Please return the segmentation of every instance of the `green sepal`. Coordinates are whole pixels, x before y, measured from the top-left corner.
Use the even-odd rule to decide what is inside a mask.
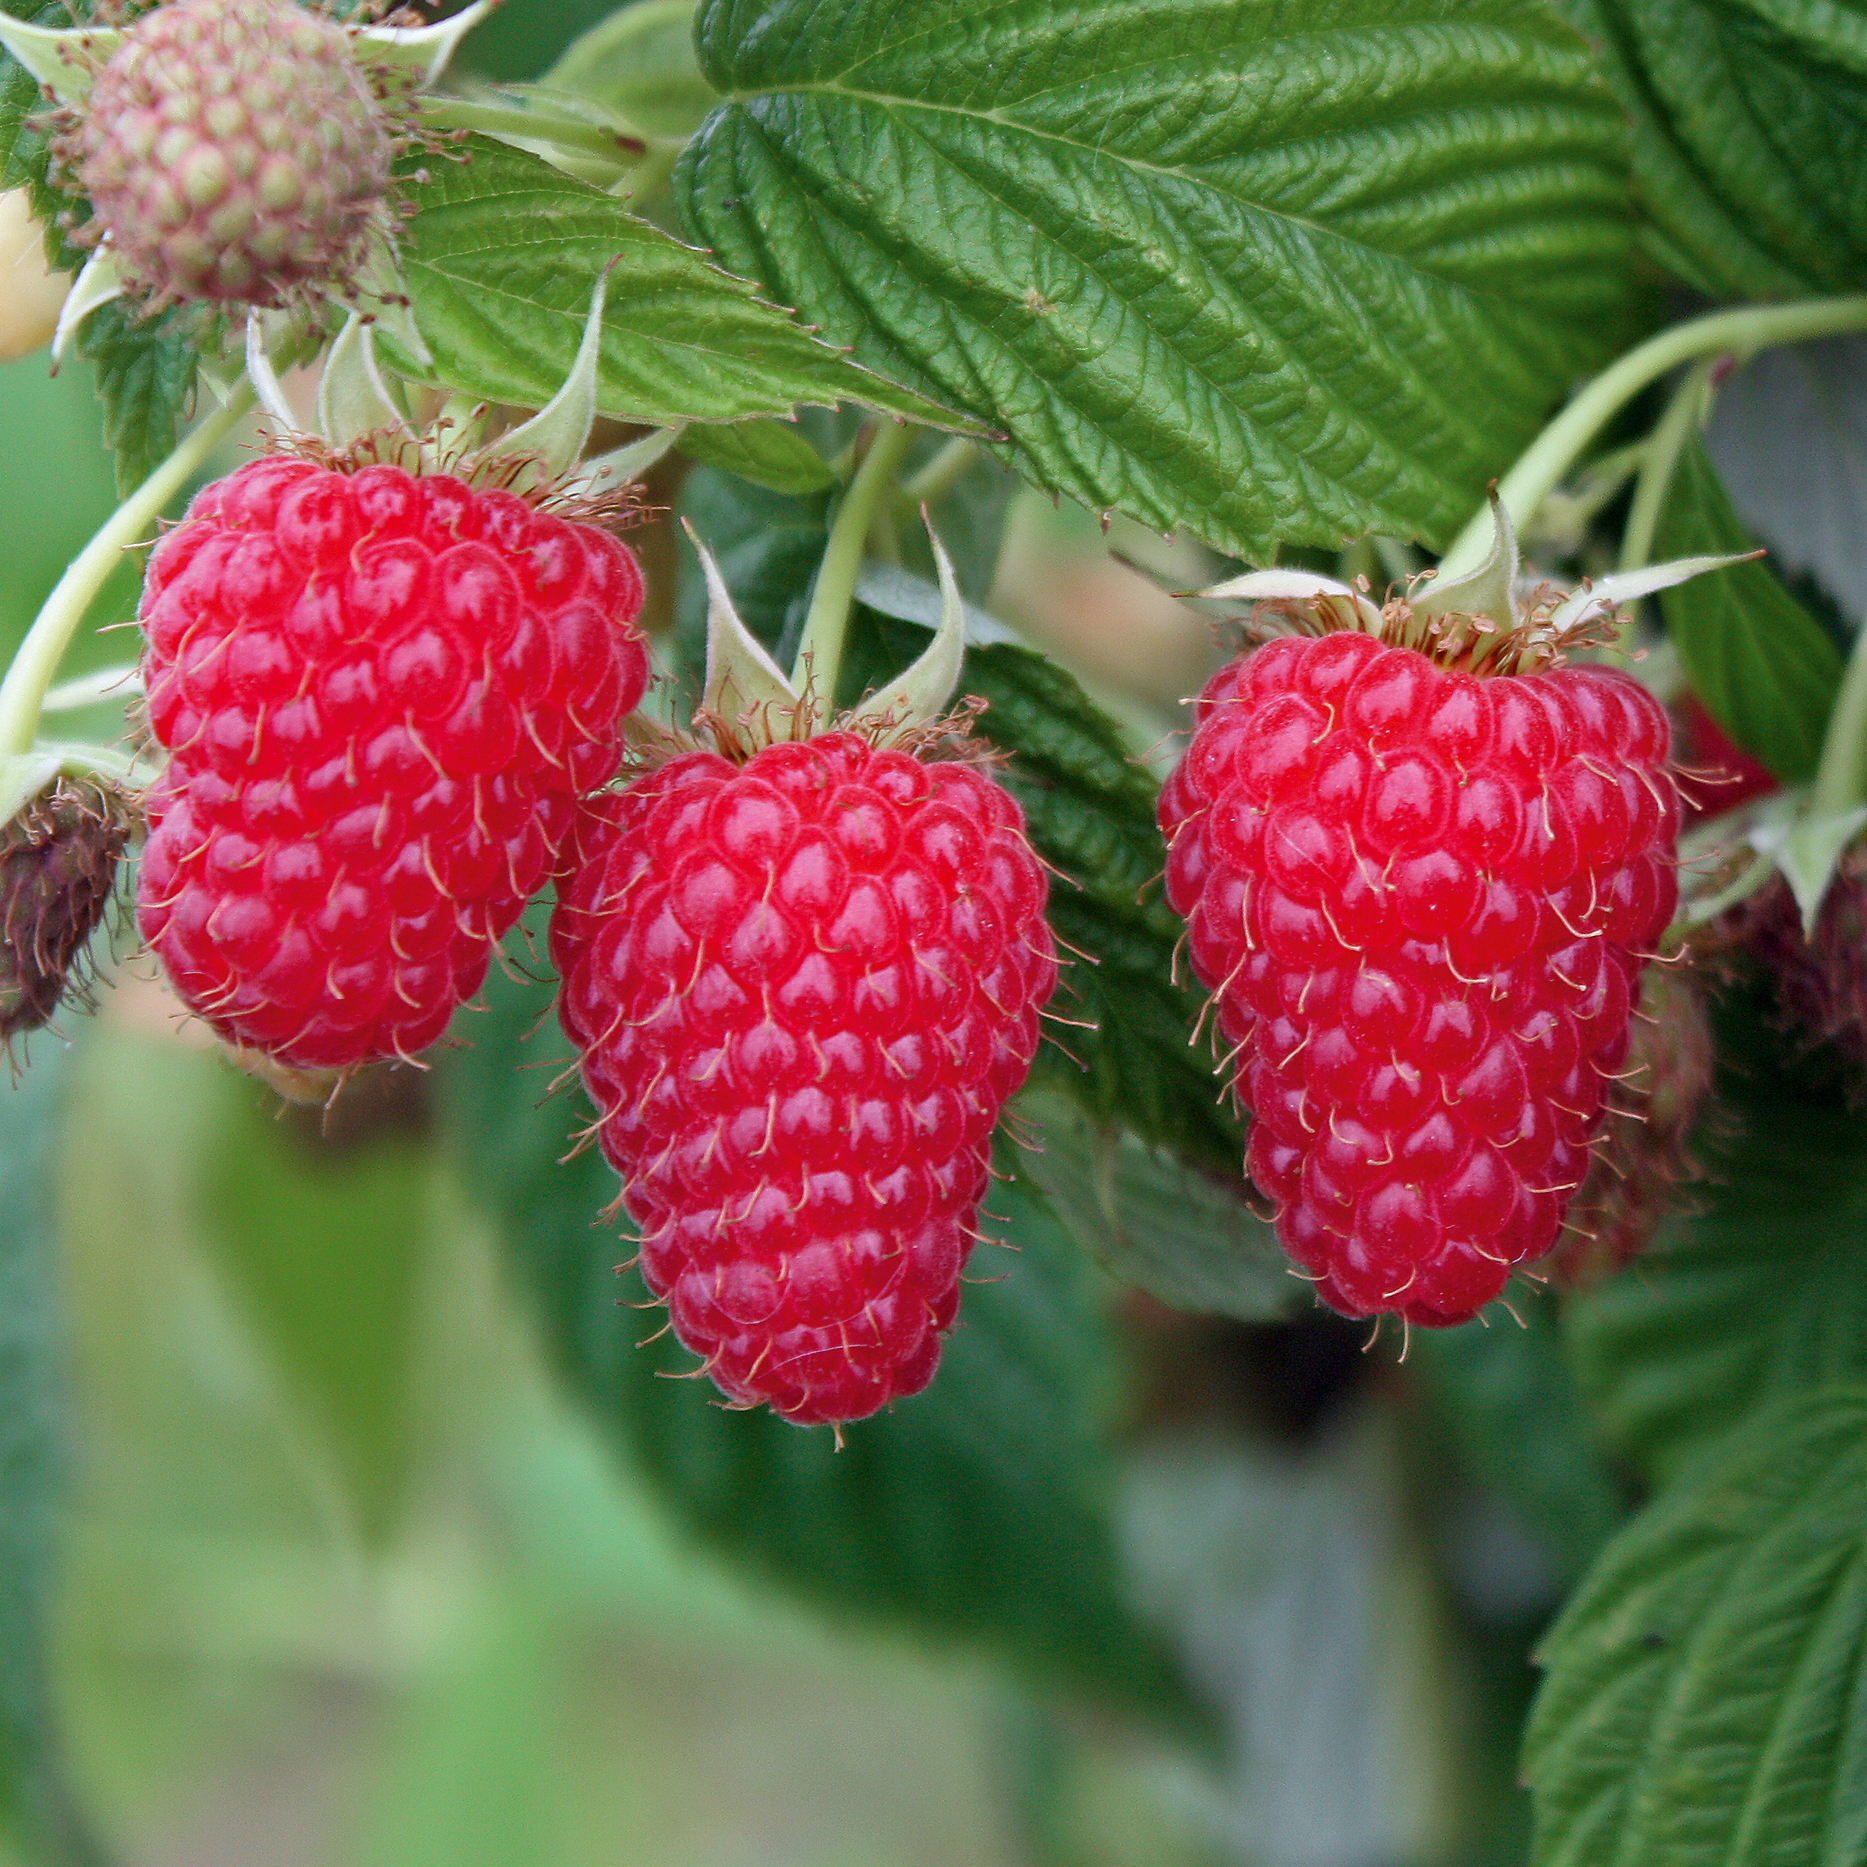
[[[356,36],[359,47],[368,47],[372,61],[419,69],[422,88],[433,86],[450,61],[461,39],[499,4],[499,0],[474,0],[473,4],[451,18],[429,26],[413,28],[377,27],[363,29]]]
[[[115,255],[108,246],[101,246],[91,254],[77,276],[61,308],[50,349],[54,369],[62,362],[69,344],[85,320],[103,305],[121,296],[125,288],[120,268]]]
[[[97,69],[112,55],[124,36],[119,30],[88,26],[60,29],[35,26],[0,12],[0,45],[63,105],[83,101],[93,86]]]
[[[406,417],[381,373],[376,357],[372,328],[365,319],[353,313],[328,351],[316,400],[319,431],[334,447],[341,448],[383,429],[400,430],[414,438]]]
[[[1488,497],[1495,530],[1491,548],[1484,562],[1471,572],[1442,582],[1436,579],[1424,583],[1408,600],[1416,615],[1427,616],[1465,615],[1488,618],[1504,625],[1517,618],[1516,585],[1522,560],[1513,522],[1494,485]]]

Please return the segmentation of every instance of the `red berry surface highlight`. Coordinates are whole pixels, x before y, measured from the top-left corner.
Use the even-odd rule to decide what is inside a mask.
[[[724,1393],[802,1424],[854,1420],[927,1385],[956,1312],[959,1281],[987,1180],[990,1136],[1006,1099],[1023,1083],[1038,1040],[1038,1014],[1057,978],[1043,875],[1009,794],[967,763],[926,761],[842,731],[765,747],[741,766],[711,752],[689,752],[584,809],[550,939],[563,984],[559,1010],[599,1116],[599,1137],[641,1231],[643,1277]]]
[[[1161,797],[1169,900],[1188,921],[1192,966],[1215,996],[1219,1029],[1235,1056],[1235,1089],[1253,1117],[1246,1165],[1277,1209],[1278,1237],[1330,1305],[1353,1317],[1392,1311],[1422,1325],[1463,1322],[1500,1293],[1513,1266],[1546,1253],[1588,1168],[1609,1078],[1622,1069],[1639,970],[1675,912],[1677,807],[1664,711],[1635,681],[1598,667],[1481,679],[1358,632],[1277,638],[1221,671],[1202,695],[1194,739]]]
[[[538,511],[516,496],[383,464],[343,473],[296,459],[264,458],[206,489],[153,555],[142,598],[150,727],[173,757],[147,799],[149,834],[137,889],[139,926],[183,1000],[227,1039],[299,1070],[336,1069],[416,1053],[439,1037],[456,1005],[478,988],[496,945],[555,866],[579,796],[613,777],[621,759],[620,720],[642,697],[648,662],[636,628],[643,584],[633,555],[608,532]]]

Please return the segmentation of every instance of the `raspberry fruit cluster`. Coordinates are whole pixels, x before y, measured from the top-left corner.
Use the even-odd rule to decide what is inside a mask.
[[[138,887],[139,924],[181,997],[223,1037],[297,1070],[341,1070],[373,1060],[413,1056],[439,1036],[456,1005],[478,988],[496,945],[557,864],[577,799],[612,778],[621,760],[620,722],[645,690],[647,653],[634,623],[644,591],[634,556],[608,532],[540,510],[514,494],[383,463],[348,471],[269,456],[206,488],[153,555],[142,598],[150,729],[172,758],[147,797],[149,834]]]
[[[624,1180],[623,1200],[641,1227],[643,1276],[721,1389],[738,1404],[765,1403],[798,1424],[856,1419],[928,1383],[952,1319],[988,1169],[990,1137],[1004,1103],[1023,1082],[1038,1039],[1038,1013],[1057,979],[1043,872],[1026,842],[1017,803],[971,764],[924,760],[851,731],[768,745],[741,762],[694,750],[585,807],[551,933],[565,1027],[579,1050],[605,1153]]]
[[[171,0],[134,22],[98,75],[76,126],[61,142],[61,151],[128,281],[160,302],[185,298],[276,306],[311,286],[341,287],[356,270],[389,183],[396,139],[349,33],[334,20],[287,0]]]
[[[1278,1237],[1330,1305],[1353,1317],[1392,1311],[1423,1325],[1462,1322],[1500,1293],[1513,1266],[1547,1253],[1588,1166],[1609,1079],[1622,1069],[1638,973],[1675,911],[1676,805],[1665,713],[1636,682],[1596,666],[1480,678],[1350,628],[1274,639],[1220,672],[1202,695],[1192,745],[1160,798],[1170,901],[1188,921],[1192,966],[1216,998],[1219,1029],[1236,1054],[1236,1092],[1253,1117],[1247,1160],[1253,1180],[1276,1206]]]

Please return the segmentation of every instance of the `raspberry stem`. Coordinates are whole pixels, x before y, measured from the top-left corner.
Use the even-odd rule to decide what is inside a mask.
[[[1586,385],[1531,445],[1499,484],[1498,494],[1518,525],[1525,525],[1591,440],[1631,398],[1674,368],[1703,356],[1732,354],[1741,361],[1765,348],[1815,337],[1867,330],[1867,297],[1858,295],[1786,305],[1751,307],[1710,314],[1666,330],[1631,350]],[[1476,567],[1490,546],[1493,524],[1488,503],[1475,514],[1442,559],[1441,574],[1448,577]]]
[[[8,767],[31,751],[37,734],[43,701],[78,627],[123,552],[142,536],[223,439],[238,426],[255,404],[252,386],[242,379],[224,406],[207,416],[117,509],[68,567],[44,603],[0,683],[0,804],[10,789]]]
[[[837,675],[866,540],[877,511],[883,508],[914,433],[910,424],[883,418],[838,510],[820,569],[792,673],[792,683],[800,692],[813,685],[826,711],[833,708]]]

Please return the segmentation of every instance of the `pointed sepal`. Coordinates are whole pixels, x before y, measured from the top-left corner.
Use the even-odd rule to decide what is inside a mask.
[[[270,353],[265,313],[253,310],[248,313],[245,330],[245,363],[246,375],[261,411],[285,434],[298,430],[299,424],[285,394]]]
[[[54,29],[31,25],[0,12],[0,45],[62,104],[80,103],[92,88],[98,70],[116,50],[124,35],[120,30],[98,27]]]
[[[1514,524],[1494,485],[1489,495],[1494,528],[1491,549],[1483,564],[1470,573],[1441,582],[1436,578],[1421,584],[1408,596],[1409,605],[1416,615],[1431,618],[1455,615],[1482,617],[1506,627],[1518,617],[1515,593],[1521,560]]]
[[[896,681],[878,690],[861,708],[863,716],[886,718],[891,736],[910,733],[937,721],[949,706],[960,679],[966,649],[967,627],[966,609],[950,559],[923,506],[922,513],[936,565],[941,597],[941,613],[931,644]]]
[[[502,435],[485,450],[490,457],[532,457],[538,461],[541,478],[548,483],[570,471],[581,458],[597,414],[598,376],[609,277],[616,262],[612,261],[596,279],[577,354],[566,380],[551,400],[528,421]]]
[[[1672,560],[1585,581],[1551,613],[1551,627],[1560,631],[1581,623],[1596,613],[1607,611],[1684,582],[1696,576],[1752,560],[1765,554],[1760,551]]]
[[[638,480],[673,448],[685,424],[678,424],[670,428],[657,429],[612,451],[585,462],[569,483],[567,489],[573,493],[596,494],[627,486]]]
[[[415,71],[421,88],[432,87],[445,69],[464,35],[488,16],[500,0],[476,0],[474,4],[445,21],[422,27],[369,27],[356,34],[360,55],[375,63],[387,63]]]
[[[387,385],[376,360],[372,328],[364,318],[353,314],[329,350],[319,388],[316,414],[321,435],[339,450],[370,434],[386,430],[399,430],[413,440],[407,417]]]
[[[702,704],[706,712],[727,729],[746,724],[763,743],[798,736],[805,709],[800,694],[741,620],[717,563],[688,521],[682,524],[701,564],[708,594],[707,650]]]
[[[1800,816],[1790,824],[1774,852],[1776,863],[1788,883],[1798,905],[1805,937],[1812,936],[1822,904],[1839,866],[1841,856],[1867,826],[1867,804],[1839,813]]]
[[[1339,628],[1379,634],[1382,620],[1380,608],[1368,596],[1338,579],[1300,570],[1273,568],[1248,572],[1201,591],[1184,593],[1183,600],[1235,609],[1239,603],[1282,602],[1308,602],[1327,607]]]
[[[51,354],[54,370],[62,362],[67,347],[87,318],[103,305],[122,295],[125,287],[118,260],[108,244],[102,244],[92,253],[76,277],[60,311],[51,346]]]

